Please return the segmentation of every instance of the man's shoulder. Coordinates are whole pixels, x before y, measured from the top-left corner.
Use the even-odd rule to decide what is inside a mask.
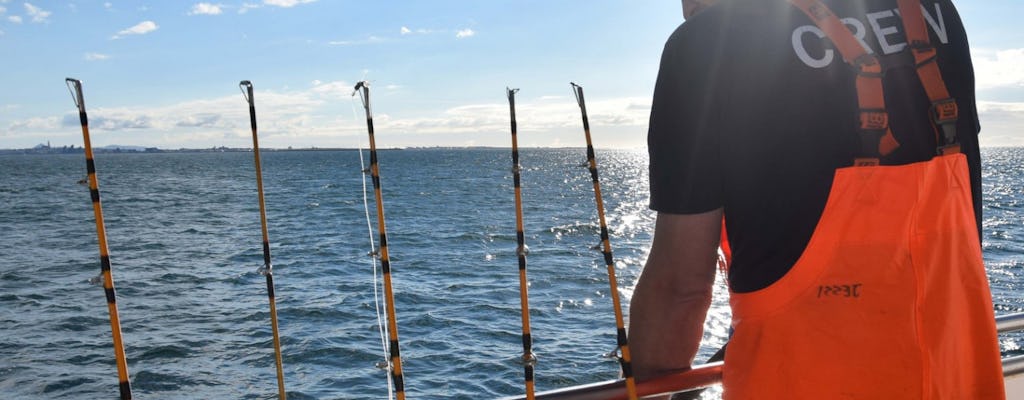
[[[756,46],[759,38],[773,31],[782,32],[789,21],[785,14],[791,10],[787,0],[721,0],[682,23],[669,37],[666,47],[681,52],[698,52],[713,51],[717,53],[747,46]]]

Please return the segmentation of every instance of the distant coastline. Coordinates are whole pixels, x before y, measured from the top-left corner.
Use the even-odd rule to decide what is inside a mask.
[[[231,152],[251,152],[252,148],[233,148],[224,146],[207,148],[192,148],[164,149],[153,147],[109,145],[111,146],[94,147],[93,152],[98,154],[109,153],[147,154],[164,153],[208,153]],[[38,145],[32,148],[14,149],[0,149],[0,155],[35,154],[83,154],[85,149],[81,146],[60,146]],[[266,152],[291,151],[356,151],[358,148],[322,148],[318,147],[304,148],[289,148],[284,149],[274,148],[261,148],[260,150]]]
[[[140,154],[177,153],[211,153],[234,152],[251,152],[252,148],[235,148],[222,146],[206,148],[191,148],[165,149],[154,147],[119,145],[110,145],[99,147],[94,147],[93,152],[97,154],[114,153]],[[0,149],[0,155],[63,154],[83,154],[85,149],[81,146],[51,146],[47,144],[41,144],[31,148],[15,149]],[[454,146],[417,146],[417,147],[377,149],[382,151],[401,150],[444,150],[467,149],[504,149],[503,147],[473,146],[458,147]],[[359,148],[335,148],[317,147],[295,148],[291,147],[285,148],[260,148],[262,152],[317,151],[357,151]]]

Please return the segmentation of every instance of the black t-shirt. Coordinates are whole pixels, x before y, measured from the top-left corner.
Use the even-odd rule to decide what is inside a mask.
[[[649,130],[651,208],[663,213],[680,214],[703,213],[723,206],[733,258],[729,271],[730,288],[739,293],[762,289],[783,276],[801,255],[822,213],[836,169],[851,166],[859,148],[857,99],[854,70],[843,61],[838,51],[804,13],[784,0],[722,0],[681,25],[666,42],[654,95]],[[828,0],[824,1],[880,60],[885,73],[883,81],[891,128],[901,146],[881,162],[890,165],[928,160],[936,153],[935,132],[929,117],[930,103],[915,70],[895,0]],[[980,165],[977,136],[979,128],[975,103],[973,71],[965,32],[954,6],[947,0],[924,0],[922,4],[931,41],[938,49],[939,66],[947,86],[959,107],[958,136],[969,163],[976,215],[980,232]]]

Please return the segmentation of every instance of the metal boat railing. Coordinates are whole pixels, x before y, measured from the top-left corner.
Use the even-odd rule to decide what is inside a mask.
[[[638,383],[638,389],[642,396],[658,393],[672,392],[689,390],[716,385],[721,382],[722,362],[695,366],[693,370],[644,382]],[[619,381],[608,381],[562,389],[558,389],[537,394],[537,399],[558,400],[625,399],[625,389],[621,379]],[[998,334],[1003,334],[1013,332],[1024,331],[1024,313],[1014,313],[995,317]],[[1002,362],[1004,378],[1014,377],[1024,375],[1024,355],[1003,358]],[[524,397],[509,397],[504,400],[522,400]]]
[[[997,330],[1000,334],[1024,330],[1024,313],[1017,313],[997,316],[996,321]],[[1003,371],[1004,377],[1010,377],[1024,374],[1024,355],[1017,355],[1019,356],[1007,357],[1002,360]]]

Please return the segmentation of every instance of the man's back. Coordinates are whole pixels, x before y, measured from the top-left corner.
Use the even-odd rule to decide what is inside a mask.
[[[801,254],[825,206],[835,169],[850,166],[859,146],[854,69],[845,63],[828,38],[801,12],[784,0],[724,0],[687,22],[667,42],[655,97],[650,129],[652,209],[673,213],[695,213],[724,206],[733,258],[730,270],[730,289],[747,293],[767,286],[782,276]],[[891,166],[929,159],[935,154],[934,135],[928,112],[931,105],[917,77],[894,0],[861,2],[837,1],[825,2],[879,58],[885,72],[884,87],[893,132],[901,146],[881,161]],[[977,136],[979,129],[974,102],[974,82],[965,33],[955,9],[948,1],[924,1],[929,34],[939,51],[940,68],[951,93],[961,106],[958,128],[963,152],[968,155],[976,211],[980,231],[980,178]]]
[[[690,362],[707,306],[710,261],[723,213],[732,257],[729,273],[734,333],[729,344],[723,378],[726,398],[814,398],[1001,399],[1003,390],[993,312],[980,247],[980,178],[973,76],[965,33],[952,4],[945,0],[832,0],[723,0],[692,17],[666,43],[654,98],[648,139],[651,158],[651,207],[659,212],[652,249],[632,300],[630,337],[640,378],[682,368]]]

